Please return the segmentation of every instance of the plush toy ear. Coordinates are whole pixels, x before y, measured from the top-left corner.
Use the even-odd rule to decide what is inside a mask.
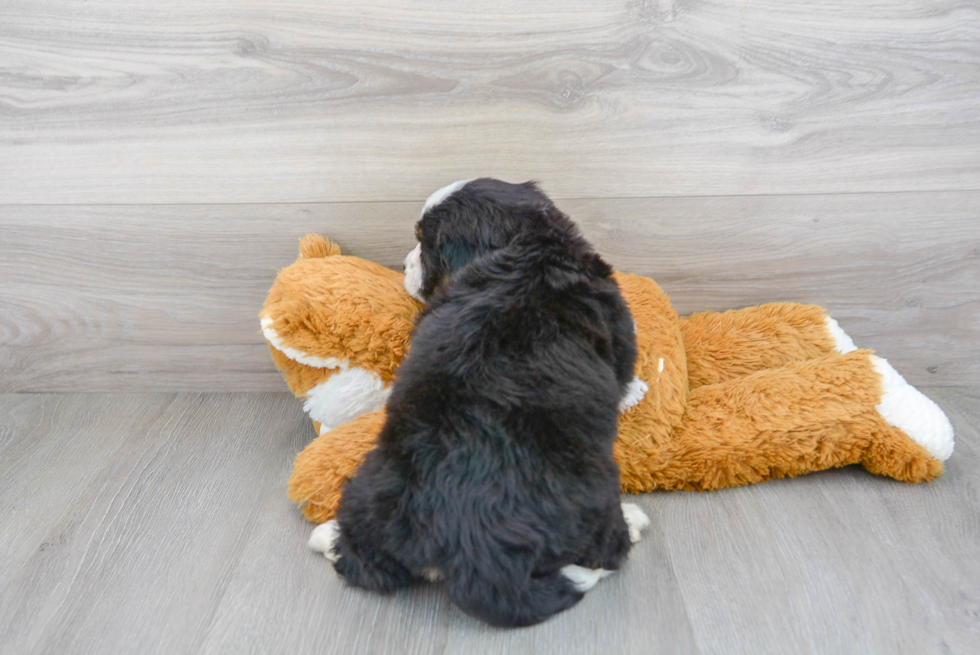
[[[322,258],[341,254],[341,249],[336,243],[317,234],[308,234],[300,240],[300,258]]]

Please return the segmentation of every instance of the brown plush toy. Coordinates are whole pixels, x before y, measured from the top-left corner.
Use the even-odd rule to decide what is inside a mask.
[[[721,313],[707,312],[679,318],[665,293],[649,278],[619,273],[615,276],[637,324],[638,357],[635,372],[640,381],[621,416],[614,454],[620,468],[623,491],[635,493],[663,489],[711,490],[861,463],[868,471],[908,482],[928,481],[940,475],[953,449],[953,430],[944,412],[908,383],[884,360],[857,348],[821,307],[780,302]],[[320,236],[308,235],[301,243],[299,260],[279,273],[259,317],[274,360],[293,393],[301,397],[319,435],[297,457],[287,492],[312,522],[331,520],[339,501],[341,488],[373,446],[384,420],[384,403],[400,360],[408,350],[413,321],[422,306],[404,291],[402,274],[365,260],[341,255],[339,247]]]

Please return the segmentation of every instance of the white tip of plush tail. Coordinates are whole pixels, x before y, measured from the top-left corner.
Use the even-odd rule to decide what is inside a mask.
[[[876,408],[880,415],[891,425],[900,429],[922,446],[936,459],[944,461],[950,457],[954,449],[954,430],[948,418],[938,405],[908,383],[886,360],[876,356],[871,356],[873,364],[883,379],[883,396]]]

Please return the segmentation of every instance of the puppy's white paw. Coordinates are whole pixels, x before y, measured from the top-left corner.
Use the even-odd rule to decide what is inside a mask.
[[[825,324],[827,329],[834,341],[835,349],[842,354],[858,350],[853,341],[840,327],[836,320],[829,316],[825,316]]]
[[[613,571],[602,569],[590,569],[576,565],[568,565],[563,567],[560,571],[573,585],[577,591],[584,593],[590,590],[602,579],[613,573]]]
[[[624,395],[619,404],[619,412],[624,413],[641,401],[649,389],[647,383],[635,376],[632,381],[627,386]]]
[[[623,515],[628,527],[631,542],[636,543],[640,540],[642,531],[650,525],[650,519],[637,505],[629,503],[621,503]]]
[[[334,552],[334,546],[340,535],[339,525],[336,520],[331,520],[317,526],[313,531],[308,542],[309,547],[314,550],[323,554],[328,561],[335,562],[339,559],[339,555]]]
[[[880,415],[891,425],[900,429],[916,442],[921,445],[936,459],[944,461],[950,457],[954,448],[954,434],[952,426],[947,416],[934,402],[908,383],[885,359],[871,355],[871,361],[883,379],[883,394],[881,402],[876,408]]]

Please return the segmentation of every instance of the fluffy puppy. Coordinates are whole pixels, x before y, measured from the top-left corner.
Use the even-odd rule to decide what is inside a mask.
[[[501,627],[532,625],[576,603],[600,578],[619,567],[647,519],[638,508],[619,504],[619,470],[612,456],[619,406],[633,377],[636,350],[634,322],[607,265],[580,235],[574,224],[532,183],[512,185],[488,178],[452,184],[429,198],[417,227],[418,245],[406,263],[406,289],[427,302],[387,403],[387,418],[377,445],[345,487],[335,521],[319,527],[311,541],[352,585],[389,592],[424,577],[444,576],[451,599],[466,612]]]

